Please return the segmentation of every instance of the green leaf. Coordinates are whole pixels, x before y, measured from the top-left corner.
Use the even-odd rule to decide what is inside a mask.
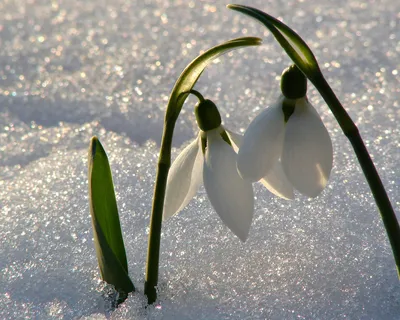
[[[117,291],[121,291],[127,293],[134,291],[134,286],[128,275],[128,267],[124,244],[120,225],[111,172],[107,156],[103,147],[97,137],[92,137],[89,149],[88,161],[89,173],[88,171],[90,209],[94,235],[94,240],[98,262],[102,279],[108,283],[114,285]]]
[[[227,7],[231,9],[245,14],[255,19],[260,22],[268,28],[289,56],[301,71],[311,80],[315,75],[321,73],[316,59],[311,50],[299,35],[285,24],[273,17],[257,9],[241,5],[229,4]]]
[[[242,47],[260,45],[262,41],[260,38],[252,37],[244,37],[227,41],[208,50],[193,60],[185,69],[177,80],[171,93],[167,108],[166,117],[166,121],[171,120],[176,121],[185,100],[188,95],[188,91],[192,89],[198,79],[208,64],[221,55],[231,50]]]

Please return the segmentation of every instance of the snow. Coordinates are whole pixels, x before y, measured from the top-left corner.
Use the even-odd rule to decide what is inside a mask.
[[[317,199],[308,199],[298,194],[291,203],[277,198],[255,183],[256,210],[248,242],[242,243],[221,222],[211,207],[203,188],[181,214],[168,220],[163,226],[159,282],[159,298],[156,304],[146,308],[143,290],[149,218],[158,152],[166,103],[174,83],[185,66],[202,51],[231,38],[243,36],[261,36],[264,46],[231,52],[220,58],[204,72],[195,88],[219,107],[225,126],[242,133],[254,117],[278,97],[280,72],[291,63],[266,29],[246,17],[225,8],[229,1],[95,0],[80,1],[0,0],[0,319],[375,319],[400,319],[400,288],[391,251],[379,214],[351,147],[328,109],[313,87],[309,88],[309,97],[326,124],[334,144],[334,168],[327,188]],[[396,212],[400,212],[399,96],[400,48],[399,20],[400,2],[392,0],[371,1],[293,1],[257,1],[241,2],[279,17],[297,31],[312,48],[328,81],[357,124],[378,169]],[[87,193],[87,150],[91,135],[97,135],[108,153],[113,172],[131,278],[138,289],[114,312],[106,293],[109,289],[100,281],[93,243]],[[175,131],[173,157],[189,143],[197,132],[193,110],[196,99],[190,98],[184,107]]]

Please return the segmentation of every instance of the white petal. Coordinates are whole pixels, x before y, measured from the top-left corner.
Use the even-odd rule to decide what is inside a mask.
[[[287,178],[284,172],[280,161],[277,161],[274,166],[264,178],[259,181],[272,193],[279,197],[283,198],[287,200],[294,200],[294,193],[292,185]]]
[[[294,195],[293,188],[291,184],[288,180],[284,172],[280,161],[277,161],[275,164],[265,177],[263,177],[260,181],[269,191],[279,197],[283,198],[287,200],[294,200]],[[237,133],[225,129],[232,144],[233,150],[237,153],[243,136]]]
[[[242,177],[251,181],[258,181],[268,173],[279,159],[281,155],[284,133],[284,116],[282,110],[282,98],[280,98],[276,104],[265,110],[256,117],[251,123],[245,133],[238,152],[237,165],[239,171]]]
[[[293,200],[294,198],[293,188],[292,185],[286,177],[285,172],[283,172],[282,165],[280,161],[276,161],[275,164],[265,177],[259,181],[271,192],[275,195],[284,199],[289,200]],[[225,129],[232,143],[233,151],[238,152],[240,144],[242,140],[243,136],[238,133],[233,132]]]
[[[166,194],[164,204],[163,218],[166,219],[180,211],[186,206],[196,193],[202,181],[203,160],[203,156],[200,144],[200,136],[199,136],[181,152],[173,163],[170,169],[167,181]]]
[[[247,239],[252,220],[254,208],[254,199],[252,186],[250,182],[244,180],[240,177],[236,168],[236,155],[232,147],[222,140],[221,136],[217,130],[212,130],[207,132],[207,146],[204,164],[204,170],[203,174],[204,184],[207,194],[213,207],[224,223],[240,240],[244,241]]]
[[[316,111],[310,103],[305,98],[299,100],[296,104],[295,110],[287,122],[281,161],[283,166],[284,171],[288,179],[297,190],[303,194],[310,197],[316,197],[326,186],[331,171],[333,160],[333,154],[332,143],[328,132]]]
[[[243,138],[243,135],[230,131],[225,128],[225,130],[232,144],[232,146],[235,152],[238,153],[239,147]]]

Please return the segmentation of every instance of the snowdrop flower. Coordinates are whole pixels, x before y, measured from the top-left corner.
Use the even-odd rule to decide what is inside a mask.
[[[236,165],[236,154],[233,148],[238,146],[231,139],[232,134],[221,125],[221,117],[214,103],[209,100],[204,100],[199,93],[201,99],[195,110],[200,132],[194,141],[187,146],[179,155],[173,163],[169,172],[167,183],[163,215],[164,219],[168,218],[182,210],[194,196],[202,182],[213,207],[226,226],[243,242],[247,239],[253,215],[254,207],[253,191],[251,182],[243,180],[238,173]]]
[[[305,77],[295,65],[283,71],[281,83],[282,95],[274,105],[260,113],[251,123],[245,133],[238,153],[237,166],[242,177],[251,181],[258,181],[263,178],[265,186],[274,194],[284,198],[294,199],[293,188],[297,190],[304,195],[315,198],[325,187],[329,178],[333,160],[332,143],[328,132],[315,109],[308,101],[306,95],[307,85]]]

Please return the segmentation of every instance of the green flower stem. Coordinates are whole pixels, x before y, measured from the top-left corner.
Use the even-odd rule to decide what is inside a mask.
[[[201,93],[193,89],[188,92],[189,93],[190,93],[194,95],[198,98],[199,102],[204,102],[205,99],[204,98]]]
[[[158,282],[159,259],[160,249],[162,218],[163,209],[167,180],[168,174],[171,162],[171,149],[173,133],[175,125],[175,121],[169,121],[165,123],[159,158],[158,167],[156,178],[152,208],[152,212],[150,224],[149,242],[147,259],[145,285],[144,293],[148,298],[148,303],[151,304],[155,302],[157,297],[156,287]]]
[[[390,201],[377,171],[369,154],[359,133],[358,129],[339,101],[331,88],[321,73],[317,73],[316,76],[310,79],[321,95],[331,110],[340,126],[352,145],[364,174],[367,180],[381,215],[392,249],[396,264],[398,276],[400,277],[400,229],[398,221]]]
[[[160,248],[161,232],[164,201],[168,174],[171,162],[171,152],[172,140],[175,124],[185,100],[200,76],[209,63],[222,54],[230,50],[247,46],[261,45],[261,39],[253,37],[246,37],[228,41],[214,47],[205,52],[192,61],[182,73],[176,83],[171,93],[166,112],[165,118],[163,135],[161,145],[153,199],[152,210],[150,221],[149,244],[148,249],[144,292],[148,299],[148,303],[151,304],[155,302],[157,298],[157,290]]]

